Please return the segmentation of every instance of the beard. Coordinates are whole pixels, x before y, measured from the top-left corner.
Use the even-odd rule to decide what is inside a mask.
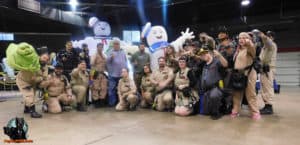
[[[47,63],[48,62],[42,61],[39,62],[41,66],[45,66]]]
[[[164,68],[166,66],[163,64],[159,64],[160,69],[161,68]]]

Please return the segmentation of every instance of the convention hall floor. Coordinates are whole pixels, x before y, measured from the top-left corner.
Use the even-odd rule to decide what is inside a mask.
[[[254,121],[250,119],[245,109],[240,117],[232,120],[228,115],[217,121],[212,121],[209,117],[200,115],[189,117],[180,117],[176,116],[172,113],[163,113],[150,110],[139,109],[134,112],[117,112],[112,108],[95,109],[91,107],[87,113],[80,113],[73,111],[55,115],[46,113],[42,119],[32,119],[27,115],[22,114],[21,98],[14,98],[0,103],[0,127],[5,126],[8,120],[16,116],[20,117],[24,116],[29,126],[29,138],[34,142],[30,144],[45,145],[300,145],[300,95],[300,88],[282,88],[281,94],[276,95],[275,114],[271,116],[264,116],[260,121]],[[4,144],[3,140],[8,138],[1,130],[0,137],[0,144]]]

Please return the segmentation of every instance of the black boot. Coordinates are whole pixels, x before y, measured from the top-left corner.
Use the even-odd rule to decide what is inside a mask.
[[[269,115],[273,114],[273,109],[272,105],[268,104],[266,104],[264,108],[260,110],[260,113],[263,115]]]
[[[136,105],[130,105],[129,107],[129,111],[136,111]]]
[[[29,114],[30,112],[30,107],[24,106],[24,112],[25,114]]]
[[[222,114],[220,113],[214,113],[216,114],[211,114],[211,116],[210,116],[212,120],[217,120],[221,118],[222,116]]]
[[[42,115],[36,112],[35,107],[34,105],[30,107],[30,113],[32,118],[41,118],[42,116]]]
[[[102,107],[101,104],[101,100],[99,98],[98,100],[94,100],[93,103],[95,108],[99,108]]]
[[[87,111],[85,107],[82,103],[77,103],[77,111],[84,112],[86,112]]]
[[[101,107],[105,107],[106,103],[105,105],[105,99],[101,99],[100,98],[99,103]]]

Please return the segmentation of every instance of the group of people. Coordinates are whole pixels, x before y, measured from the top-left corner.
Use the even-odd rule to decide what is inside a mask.
[[[45,96],[45,111],[52,113],[59,113],[75,106],[78,111],[86,111],[87,99],[89,95],[92,96],[92,102],[96,109],[103,106],[115,107],[116,111],[134,111],[138,106],[142,108],[150,108],[159,111],[173,112],[178,115],[182,116],[186,116],[199,113],[210,115],[212,119],[218,119],[225,114],[229,114],[233,119],[239,115],[242,99],[247,100],[252,119],[257,120],[261,119],[261,114],[273,114],[272,100],[274,96],[273,83],[277,50],[277,47],[274,41],[274,33],[270,32],[264,33],[256,30],[251,32],[243,32],[239,34],[237,45],[230,39],[228,32],[223,31],[218,34],[217,43],[212,37],[205,33],[199,33],[199,41],[187,40],[180,51],[176,52],[172,44],[165,48],[165,57],[158,57],[158,68],[152,68],[150,65],[151,55],[145,51],[146,47],[144,43],[139,43],[139,50],[128,59],[124,50],[120,48],[120,39],[112,39],[113,48],[106,56],[103,52],[103,43],[97,44],[97,53],[91,56],[88,55],[88,47],[85,43],[81,52],[74,50],[70,41],[66,42],[66,48],[60,51],[56,56],[56,61],[53,72],[49,71],[48,67],[50,56],[46,53],[40,54],[40,58],[41,70],[37,72],[20,71],[17,76],[17,84],[25,99],[25,106],[24,113],[30,113],[32,118],[39,118],[43,116],[35,111],[35,102],[34,97],[37,88],[43,91]],[[260,110],[257,101],[257,96],[255,87],[257,79],[260,79],[262,88],[261,94],[266,106]],[[129,77],[128,61],[133,67],[134,78]]]

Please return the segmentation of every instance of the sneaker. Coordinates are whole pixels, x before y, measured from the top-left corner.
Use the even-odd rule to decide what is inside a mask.
[[[231,118],[235,118],[239,116],[239,113],[237,112],[232,112],[230,116]]]
[[[254,114],[252,116],[253,121],[254,120],[260,120],[261,119],[261,115],[258,113]]]

